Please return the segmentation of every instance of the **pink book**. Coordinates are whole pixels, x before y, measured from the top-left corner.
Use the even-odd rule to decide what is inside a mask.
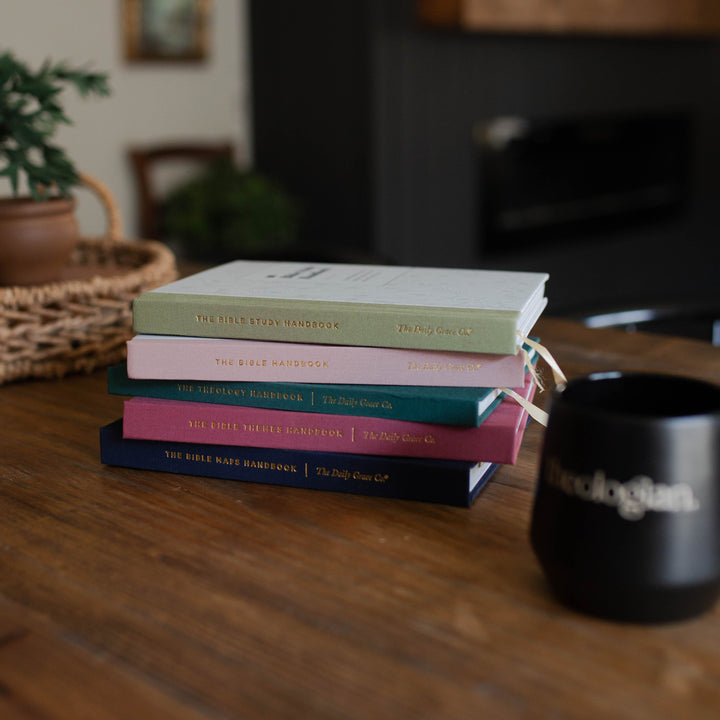
[[[476,461],[510,464],[515,462],[526,424],[527,412],[513,399],[507,396],[479,427],[467,427],[353,416],[333,415],[138,397],[125,401],[124,408],[123,434],[125,438],[304,450],[394,456],[405,456]],[[536,387],[529,373],[521,394],[530,401]]]
[[[526,367],[523,352],[512,355],[485,354],[348,346],[341,346],[180,336],[138,335],[127,343],[127,369],[129,378],[152,379],[353,384],[472,387],[517,387],[523,385]]]

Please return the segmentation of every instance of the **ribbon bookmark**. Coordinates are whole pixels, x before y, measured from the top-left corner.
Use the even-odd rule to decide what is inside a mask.
[[[547,348],[539,343],[529,338],[522,336],[518,331],[518,334],[521,338],[523,343],[531,347],[544,359],[550,368],[553,374],[553,378],[556,386],[563,387],[567,384],[567,378],[561,369],[559,365]],[[542,389],[542,387],[539,383],[537,388]]]
[[[567,383],[567,378],[548,349],[539,343],[519,334],[523,343],[534,349],[546,362],[552,371],[555,384],[561,390]],[[504,387],[500,390],[515,399],[528,413],[531,417],[543,426],[547,426],[549,417],[548,413],[535,405],[512,389]],[[521,347],[521,351],[524,355],[525,363],[535,382],[538,390],[542,392],[545,388],[537,370],[530,360],[527,350]]]
[[[521,347],[520,351],[523,355],[525,367],[534,379],[538,391],[542,393],[545,389],[544,382],[541,377],[539,372],[537,370],[536,364],[533,363],[528,352],[525,347]]]
[[[515,399],[528,413],[532,418],[545,427],[547,426],[549,417],[548,413],[535,405],[512,389],[503,387],[500,390]]]

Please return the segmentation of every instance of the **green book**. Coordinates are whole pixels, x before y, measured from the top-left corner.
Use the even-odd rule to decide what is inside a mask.
[[[139,295],[133,306],[134,330],[139,333],[329,344],[390,347],[506,354],[515,354],[546,306],[545,285],[548,275],[541,273],[394,266],[250,261],[234,261],[196,274]]]
[[[126,364],[121,364],[108,368],[108,390],[111,394],[148,397],[209,403],[343,415],[351,415],[477,427],[500,401],[503,395],[499,389],[485,388],[352,385],[297,383],[272,383],[130,379],[127,375]]]

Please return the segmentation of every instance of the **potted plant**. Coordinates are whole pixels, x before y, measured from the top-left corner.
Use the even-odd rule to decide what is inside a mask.
[[[208,261],[222,261],[239,258],[276,259],[287,257],[296,251],[299,225],[299,203],[273,180],[256,171],[240,169],[230,160],[221,160],[210,165],[206,171],[190,179],[169,193],[165,201],[162,219],[162,234],[188,259]]]
[[[47,60],[35,71],[8,51],[0,54],[0,175],[9,181],[11,196],[0,199],[0,285],[45,283],[58,278],[79,236],[78,228],[74,213],[75,201],[70,191],[81,182],[78,171],[63,149],[53,144],[52,140],[60,124],[71,124],[60,102],[60,95],[65,87],[71,86],[83,97],[92,95],[107,96],[110,92],[106,75],[71,66],[64,62],[54,63]]]

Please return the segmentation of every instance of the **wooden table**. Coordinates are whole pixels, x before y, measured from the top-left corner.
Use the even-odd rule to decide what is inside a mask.
[[[259,485],[105,467],[99,463],[98,427],[120,416],[122,398],[106,395],[104,373],[52,381],[19,383],[0,388],[0,711],[2,719],[203,718],[443,718],[716,718],[720,716],[720,608],[692,621],[656,626],[623,625],[584,617],[560,606],[549,593],[528,542],[528,529],[542,428],[534,422],[528,430],[517,466],[500,468],[471,509]],[[720,381],[720,349],[692,341],[585,329],[566,321],[547,319],[536,329],[570,376],[595,370],[638,368],[675,372]]]

